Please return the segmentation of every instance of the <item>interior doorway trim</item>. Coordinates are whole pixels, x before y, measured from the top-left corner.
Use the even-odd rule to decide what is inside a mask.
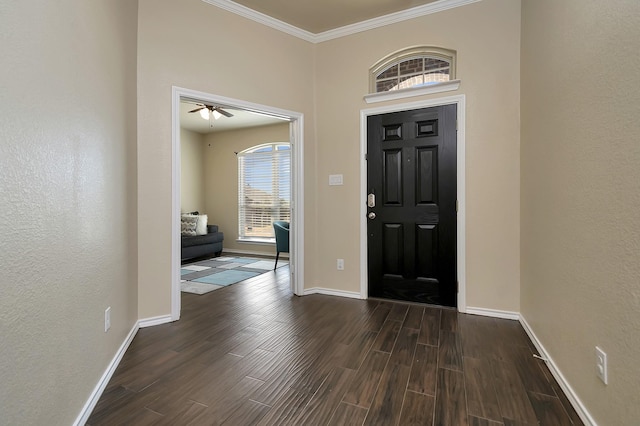
[[[180,231],[180,129],[180,104],[181,98],[197,99],[198,101],[264,113],[290,120],[290,130],[292,151],[291,226],[290,235],[291,253],[290,257],[291,288],[294,294],[302,296],[304,292],[304,151],[303,131],[304,127],[304,117],[302,113],[282,109],[179,87],[172,86],[172,203],[171,252],[171,316],[173,321],[179,320],[181,307],[180,280],[181,244]]]
[[[465,245],[466,241],[465,214],[466,209],[465,186],[465,95],[456,95],[419,101],[378,107],[361,110],[360,115],[360,160],[360,207],[360,292],[363,299],[368,298],[368,273],[367,250],[367,207],[365,202],[367,195],[367,164],[366,160],[367,148],[367,118],[374,115],[453,104],[457,105],[457,190],[458,210],[457,215],[456,258],[458,286],[457,309],[461,312],[466,313],[466,270]]]

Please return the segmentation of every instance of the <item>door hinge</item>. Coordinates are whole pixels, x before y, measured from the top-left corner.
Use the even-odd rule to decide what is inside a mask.
[[[456,214],[458,211],[459,205],[458,200],[456,200],[455,206]]]
[[[366,152],[364,156],[365,161],[368,161],[368,155]]]
[[[456,117],[456,123],[455,121],[456,127],[456,131],[458,131],[458,120]]]

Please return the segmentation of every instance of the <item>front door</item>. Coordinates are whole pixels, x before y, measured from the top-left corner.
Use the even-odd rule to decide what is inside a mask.
[[[416,110],[399,112],[368,117],[367,132],[368,198],[368,274],[369,296],[456,307],[457,295],[456,264],[456,104]]]

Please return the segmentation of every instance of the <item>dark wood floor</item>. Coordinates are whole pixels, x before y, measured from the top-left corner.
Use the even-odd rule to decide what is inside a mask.
[[[474,425],[563,425],[582,424],[543,362],[531,356],[536,351],[518,322],[461,314],[451,310],[371,300],[365,301],[318,295],[301,297],[290,296],[287,267],[201,296],[183,293],[181,321],[139,331],[88,421],[89,425]]]

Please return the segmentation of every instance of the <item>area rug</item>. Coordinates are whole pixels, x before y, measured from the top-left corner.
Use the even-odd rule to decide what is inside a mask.
[[[225,256],[199,261],[181,266],[181,291],[200,295],[205,294],[268,272],[273,271],[275,260],[263,259],[248,257],[231,257]],[[288,261],[278,260],[278,268],[288,265]]]

